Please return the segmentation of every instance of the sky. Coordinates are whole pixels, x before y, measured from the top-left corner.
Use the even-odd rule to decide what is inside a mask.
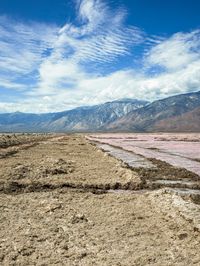
[[[0,0],[0,113],[15,112],[17,111],[39,113],[63,111],[78,107],[98,104],[122,98],[133,98],[151,101],[182,93],[186,93],[200,90],[200,0],[192,0],[76,0]]]

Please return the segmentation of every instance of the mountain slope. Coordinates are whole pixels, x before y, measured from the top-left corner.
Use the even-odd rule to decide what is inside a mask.
[[[136,109],[145,106],[149,102],[132,99],[123,99],[115,101],[104,103],[104,104],[88,107],[81,107],[71,110],[63,112],[42,114],[27,114],[18,112],[14,113],[6,114],[0,114],[0,131],[3,132],[15,132],[13,131],[22,132],[39,132],[52,131],[56,132],[73,131],[95,131],[100,128],[104,127],[108,124]]]
[[[168,119],[168,123],[170,123],[171,118],[180,116],[195,109],[195,108],[200,107],[200,92],[194,92],[196,93],[191,93],[173,96],[168,98],[156,101],[146,106],[131,112],[119,119],[108,125],[107,130],[114,131],[136,131],[138,132],[159,130],[158,123],[163,120]],[[164,125],[161,130],[165,131]],[[192,131],[192,126],[191,129]]]
[[[152,129],[154,131],[176,132],[200,132],[200,107],[199,107],[195,109],[194,110],[172,118],[162,120],[157,122]]]
[[[129,99],[120,100],[90,107],[83,107],[72,110],[67,112],[67,114],[51,122],[51,123],[47,126],[55,131],[64,129],[66,131],[95,131],[106,127],[106,125],[114,121],[118,118],[122,117],[130,112],[147,104],[148,102]]]

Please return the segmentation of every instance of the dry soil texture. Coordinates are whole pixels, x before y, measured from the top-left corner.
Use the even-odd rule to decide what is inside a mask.
[[[5,156],[1,156],[0,163],[1,170],[0,179],[0,265],[84,265],[98,265],[102,266],[113,265],[200,265],[199,245],[200,241],[200,206],[189,198],[185,199],[166,189],[156,190],[141,190],[146,186],[142,176],[130,169],[121,161],[114,158],[96,147],[81,135],[49,135],[29,146],[24,146],[23,140],[15,153],[8,154],[5,147],[0,150]]]

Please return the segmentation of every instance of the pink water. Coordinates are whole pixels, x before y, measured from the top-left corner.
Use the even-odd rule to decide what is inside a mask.
[[[136,154],[141,155],[147,158],[153,158],[164,161],[176,167],[184,168],[200,176],[200,134],[164,134],[166,133],[158,134],[136,134],[128,133],[126,134],[98,134],[100,135],[93,134],[88,137],[89,139],[93,140],[110,145],[116,146],[132,152]]]

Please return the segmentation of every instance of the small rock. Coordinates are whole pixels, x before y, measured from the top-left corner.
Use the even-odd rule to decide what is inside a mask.
[[[181,240],[186,239],[184,238],[188,237],[188,234],[186,233],[182,233],[178,235],[178,238]]]

